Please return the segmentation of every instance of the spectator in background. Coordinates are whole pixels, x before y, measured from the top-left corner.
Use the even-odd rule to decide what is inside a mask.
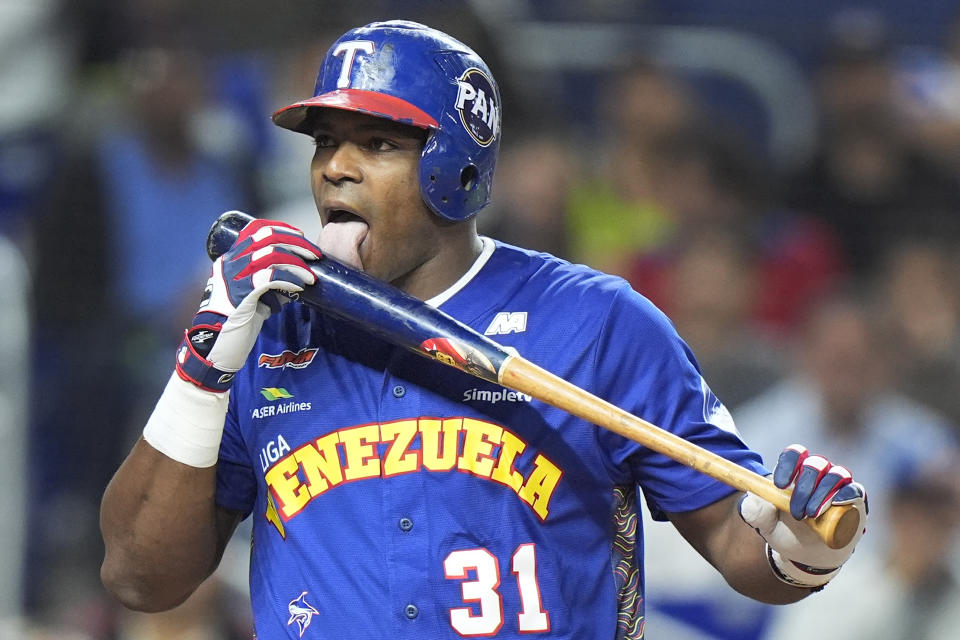
[[[26,549],[30,529],[27,510],[33,501],[32,469],[28,464],[30,411],[37,395],[30,377],[36,360],[30,349],[31,335],[30,306],[33,293],[30,279],[32,211],[53,179],[57,149],[56,136],[62,113],[71,95],[70,75],[74,67],[74,50],[66,38],[67,30],[59,18],[59,0],[38,0],[34,2],[0,2],[0,85],[4,86],[0,106],[0,488],[0,637],[7,638],[24,637],[27,625],[25,617]]]
[[[72,92],[71,75],[76,57],[65,26],[60,19],[60,0],[36,0],[32,2],[0,2],[0,49],[2,56],[0,67],[0,84],[4,87],[0,107],[0,234],[6,235],[22,246],[28,244],[30,228],[30,214],[39,196],[54,177],[54,165],[58,151],[56,133],[59,120]]]
[[[746,325],[743,330],[769,335],[777,340],[789,334],[807,307],[843,274],[845,267],[837,238],[827,225],[780,206],[775,199],[774,178],[762,165],[760,159],[740,136],[729,130],[696,128],[666,141],[661,160],[663,175],[660,190],[674,226],[654,248],[639,248],[631,254],[625,275],[632,285],[671,316],[677,311],[675,297],[685,295],[672,283],[670,275],[674,264],[690,251],[697,238],[707,238],[716,233],[736,236],[751,280],[751,292],[741,319]],[[724,290],[715,290],[714,295],[722,295]]]
[[[194,294],[183,296],[209,268],[203,243],[210,224],[225,206],[248,207],[254,197],[246,189],[253,181],[199,144],[195,125],[205,109],[205,69],[195,51],[169,41],[129,51],[113,75],[118,105],[104,101],[88,112],[79,99],[70,130],[71,151],[41,213],[36,218],[36,289],[57,294],[36,297],[34,359],[38,364],[36,387],[44,390],[44,402],[36,406],[33,418],[37,495],[44,495],[43,508],[34,511],[31,599],[40,617],[51,621],[74,615],[100,592],[95,549],[99,543],[95,505],[121,453],[137,435],[117,430],[117,425],[138,424],[150,409],[146,401],[162,387],[169,345],[192,316],[196,303],[182,307]]]
[[[952,210],[960,200],[956,185],[908,144],[897,120],[876,113],[834,124],[827,133],[818,156],[806,174],[792,183],[794,205],[819,217],[834,228],[841,239],[847,260],[855,273],[864,277],[879,267],[883,256],[901,237],[959,237],[960,219]]]
[[[871,519],[886,523],[894,510],[892,494],[902,479],[940,461],[955,461],[958,452],[956,435],[947,421],[929,409],[899,394],[891,387],[889,341],[880,333],[875,310],[861,298],[842,292],[824,299],[810,311],[793,353],[789,375],[747,403],[730,409],[744,440],[761,453],[768,466],[774,463],[780,452],[775,443],[798,433],[830,456],[846,456],[854,476],[869,478]],[[648,633],[667,633],[676,640],[722,639],[727,640],[781,640],[787,636],[770,630],[780,615],[794,608],[768,607],[727,592],[706,563],[685,551],[685,543],[666,527],[659,526],[647,517],[644,528],[649,544],[665,551],[647,560],[649,622]],[[882,565],[891,548],[886,526],[871,526],[869,540],[857,549],[855,564]],[[833,598],[833,585],[812,597],[807,611],[819,611],[824,602]],[[797,629],[796,633],[809,633],[809,626]]]
[[[771,385],[783,374],[784,360],[777,343],[759,329],[751,317],[758,289],[758,264],[753,250],[739,233],[724,227],[705,227],[688,236],[667,267],[665,291],[669,292],[669,314],[679,333],[695,352],[699,363],[714,392],[727,406],[737,406]]]
[[[567,141],[551,133],[527,135],[502,148],[493,191],[492,205],[481,214],[477,222],[482,233],[512,244],[550,253],[563,257],[570,255],[566,224],[569,207],[570,186],[581,173],[576,158]]]
[[[938,458],[955,459],[957,455],[957,437],[952,425],[939,414],[899,393],[893,385],[891,341],[881,330],[877,307],[863,298],[842,291],[824,300],[811,312],[797,344],[796,367],[791,375],[750,402],[735,409],[734,416],[744,438],[771,464],[780,452],[774,444],[788,433],[800,434],[828,456],[845,456],[852,473],[869,481],[871,516],[883,520],[889,508],[889,492],[904,474],[918,471]],[[871,532],[870,541],[858,549],[858,556],[867,555],[883,544],[885,536],[882,527]]]
[[[896,383],[905,394],[945,414],[954,425],[960,425],[960,345],[960,265],[957,250],[947,242],[905,241],[892,250],[879,274],[883,304],[882,315],[893,344]]]
[[[914,46],[906,49],[897,56],[896,65],[897,104],[906,121],[907,133],[925,153],[951,175],[960,180],[960,13],[958,13],[946,31],[946,36],[942,45]]]
[[[661,186],[665,177],[663,162],[668,140],[689,127],[694,116],[695,106],[685,87],[669,72],[650,62],[641,61],[629,66],[611,81],[601,100],[599,120],[609,126],[595,138],[600,147],[595,151],[596,167],[587,167],[586,177],[573,186],[567,223],[571,259],[607,272],[621,275],[625,274],[629,257],[637,251],[659,246],[672,231],[674,223],[662,202]]]
[[[30,340],[29,305],[31,294],[27,264],[17,245],[0,233],[0,337],[0,484],[3,488],[0,498],[0,537],[3,549],[0,555],[0,637],[16,637],[20,636],[24,603],[25,565],[24,556],[28,531],[26,524],[27,497],[29,484],[26,461],[28,430],[30,358],[28,354]]]
[[[826,29],[819,67],[814,73],[813,82],[817,95],[821,118],[828,128],[839,122],[847,122],[867,114],[880,113],[888,114],[894,111],[894,70],[892,66],[893,51],[889,26],[881,13],[872,9],[857,7],[840,9],[830,19]]]
[[[851,270],[863,277],[878,267],[881,257],[893,243],[904,235],[960,237],[960,217],[954,213],[960,198],[959,183],[933,163],[907,132],[902,110],[898,108],[895,82],[896,72],[888,28],[876,13],[857,11],[839,13],[832,23],[822,62],[815,75],[822,124],[819,149],[810,165],[789,180],[787,196],[790,206],[818,217],[837,231]]]
[[[778,344],[759,329],[752,317],[759,285],[759,269],[754,247],[738,230],[709,224],[684,235],[684,241],[673,248],[669,262],[659,268],[670,317],[680,334],[696,353],[698,362],[713,391],[727,406],[735,407],[773,385],[784,373],[785,359]],[[645,509],[643,529],[647,545],[662,551],[646,558],[645,570],[649,588],[646,635],[674,640],[755,640],[760,639],[769,608],[727,590],[709,565],[695,553],[691,553],[676,531],[653,520]]]

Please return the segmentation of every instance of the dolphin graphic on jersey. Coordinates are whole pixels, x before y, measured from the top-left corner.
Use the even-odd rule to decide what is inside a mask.
[[[312,620],[313,615],[319,615],[319,612],[304,599],[308,591],[303,591],[298,598],[291,601],[288,605],[288,609],[290,616],[286,626],[288,626],[295,622],[297,623],[299,630],[299,637],[302,637],[305,631],[309,626]]]

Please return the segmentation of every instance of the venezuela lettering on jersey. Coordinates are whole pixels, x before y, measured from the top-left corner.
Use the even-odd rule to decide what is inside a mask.
[[[383,478],[422,471],[441,472],[455,469],[502,484],[509,488],[543,520],[548,517],[550,500],[563,471],[539,452],[525,475],[514,464],[527,447],[527,443],[511,432],[496,424],[472,418],[456,417],[451,418],[420,418],[349,427],[332,432],[308,442],[279,459],[265,472],[265,480],[269,489],[267,517],[283,535],[283,523],[298,515],[312,500],[343,483],[370,478]],[[378,454],[379,445],[387,445],[383,455]]]

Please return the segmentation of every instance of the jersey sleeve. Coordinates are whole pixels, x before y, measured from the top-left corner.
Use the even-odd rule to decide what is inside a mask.
[[[226,509],[242,513],[246,517],[253,510],[256,497],[256,478],[249,454],[244,442],[237,418],[237,409],[232,394],[227,414],[219,452],[216,477],[216,504]]]
[[[598,340],[596,355],[597,388],[602,397],[636,415],[697,445],[758,473],[766,474],[761,457],[744,444],[729,412],[709,388],[689,347],[682,341],[669,319],[644,297],[625,286],[618,290]],[[600,435],[601,443],[609,453],[613,465],[640,486],[653,516],[662,520],[668,512],[684,512],[704,507],[732,493],[735,489],[633,441],[606,431]]]

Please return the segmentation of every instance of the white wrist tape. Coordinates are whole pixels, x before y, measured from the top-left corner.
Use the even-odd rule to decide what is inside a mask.
[[[182,379],[174,371],[143,431],[143,437],[151,446],[170,458],[187,465],[200,468],[212,466],[216,464],[226,416],[229,392],[217,392],[205,391]]]

